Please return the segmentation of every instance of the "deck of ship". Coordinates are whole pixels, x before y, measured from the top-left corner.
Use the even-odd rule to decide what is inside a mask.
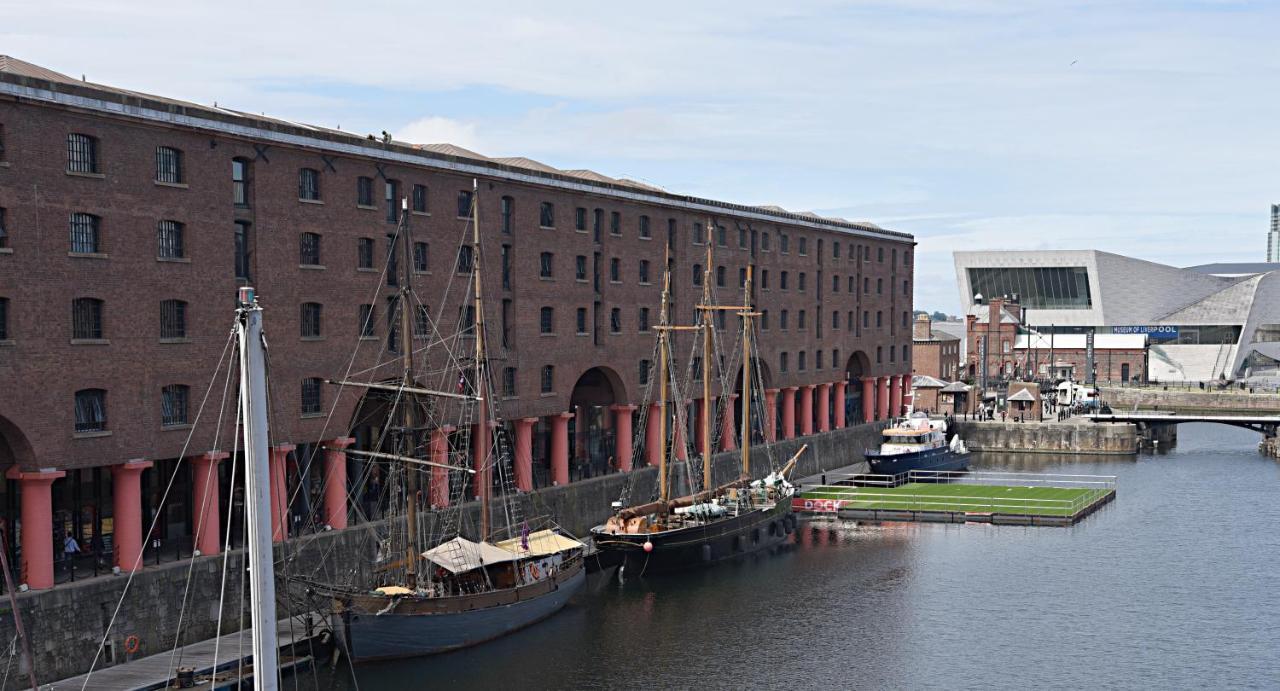
[[[65,690],[94,689],[117,691],[145,691],[168,688],[179,666],[194,668],[196,678],[207,677],[215,670],[231,673],[231,678],[214,683],[197,683],[194,688],[238,688],[234,679],[237,668],[250,666],[252,662],[250,628],[240,631],[186,645],[179,649],[177,658],[169,651],[147,656],[96,670],[91,675],[82,675],[65,679],[49,684],[42,684],[42,688]],[[324,627],[318,615],[310,615],[310,628],[306,615],[281,620],[277,624],[277,639],[281,652],[281,673],[286,674],[301,669],[312,662],[309,657],[296,657],[287,660],[284,653],[296,643],[304,643]],[[215,646],[218,650],[216,665],[214,659]]]

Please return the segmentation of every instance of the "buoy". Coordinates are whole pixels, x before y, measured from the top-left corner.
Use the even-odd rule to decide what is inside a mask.
[[[138,652],[140,645],[140,639],[135,635],[129,635],[125,641],[125,649],[126,653],[131,654]]]
[[[643,545],[643,549],[647,554],[653,551],[654,547],[653,543],[650,541],[646,541]]]

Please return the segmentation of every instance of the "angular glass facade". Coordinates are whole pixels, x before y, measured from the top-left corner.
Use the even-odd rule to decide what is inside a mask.
[[[967,268],[970,285],[975,294],[980,294],[985,298],[1016,295],[1021,306],[1033,309],[1088,309],[1092,307],[1087,268],[1083,267],[1027,267],[1023,268]]]

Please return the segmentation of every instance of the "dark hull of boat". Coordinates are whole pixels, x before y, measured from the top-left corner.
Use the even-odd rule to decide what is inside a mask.
[[[770,508],[763,508],[701,525],[654,533],[636,534],[611,534],[604,531],[603,525],[592,529],[592,536],[604,565],[623,565],[625,574],[634,576],[653,575],[696,568],[774,548],[787,542],[795,527],[795,518],[791,513],[791,501],[789,496]],[[652,550],[647,553],[644,549],[645,542],[652,542]]]
[[[339,647],[354,663],[437,654],[490,641],[540,621],[558,612],[582,587],[586,579],[585,566],[580,559],[551,583],[471,596],[420,601],[387,607],[386,612],[369,611],[351,598],[340,601],[341,611],[334,615],[333,629],[337,633]]]
[[[866,454],[871,474],[888,475],[896,475],[913,470],[958,471],[968,469],[968,454],[959,454],[944,446],[919,452],[888,455],[880,455],[874,452]]]

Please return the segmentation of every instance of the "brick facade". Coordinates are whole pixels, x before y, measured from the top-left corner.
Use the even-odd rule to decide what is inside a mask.
[[[933,329],[930,318],[926,313],[917,316],[913,326],[912,356],[911,361],[913,374],[933,377],[945,381],[955,381],[962,377],[960,366],[960,339],[952,335]]]
[[[455,270],[459,246],[469,242],[470,228],[458,212],[458,194],[477,184],[488,326],[495,386],[501,391],[503,370],[515,368],[515,390],[494,403],[503,420],[538,419],[534,434],[546,431],[545,421],[571,410],[576,382],[593,369],[605,377],[584,383],[628,415],[643,398],[639,361],[651,358],[654,338],[639,325],[642,306],[656,325],[664,259],[670,239],[675,320],[688,323],[702,292],[692,279],[706,252],[694,235],[695,223],[724,226],[724,243],[712,230],[717,301],[740,301],[739,271],[754,269],[754,302],[761,313],[759,370],[770,390],[811,387],[857,379],[896,382],[912,367],[909,349],[914,244],[911,236],[873,226],[675,195],[633,183],[548,172],[444,150],[374,140],[85,84],[0,72],[0,207],[7,236],[0,250],[0,297],[7,300],[7,321],[0,345],[0,468],[83,470],[100,469],[138,459],[178,459],[230,446],[231,421],[215,429],[227,364],[214,376],[228,339],[236,288],[251,283],[260,295],[270,347],[273,442],[300,444],[345,437],[360,397],[325,386],[318,412],[303,412],[302,381],[357,372],[362,380],[396,376],[394,357],[387,349],[388,237],[387,181],[397,181],[397,198],[411,198],[415,184],[428,189],[428,210],[410,214],[413,240],[428,243],[427,265],[415,275],[414,292],[444,333],[454,333],[467,295],[469,276]],[[76,391],[105,390],[105,430],[75,432]],[[79,297],[102,301],[102,338],[73,339],[72,304]],[[85,133],[96,141],[98,168],[86,175],[68,171],[68,134]],[[97,252],[71,253],[69,217],[84,212],[100,218]],[[162,425],[162,388],[188,386],[187,422]],[[156,225],[165,220],[183,224],[183,257],[159,258]],[[160,302],[185,301],[185,333],[179,338],[160,338]],[[181,151],[181,182],[157,182],[157,147]],[[248,227],[247,280],[236,279],[236,222]],[[234,204],[233,159],[247,164],[247,204]],[[302,334],[303,303],[321,304],[319,336]],[[300,169],[319,172],[319,199],[300,199]],[[299,246],[304,232],[319,235],[319,263],[304,263]],[[814,414],[820,430],[846,417],[842,401]],[[360,339],[359,313],[361,304],[374,304],[373,337]],[[374,243],[372,268],[359,267],[357,246],[365,237]],[[360,177],[373,179],[373,204],[357,203]],[[542,333],[540,313],[549,306],[554,313],[552,333]],[[541,372],[554,367],[552,391],[541,391]],[[850,402],[872,388],[853,383],[846,387]],[[189,435],[212,379],[205,416]],[[578,333],[577,309],[588,310],[587,331]],[[555,222],[545,227],[540,211],[549,202]],[[543,276],[541,254],[552,253],[551,275]],[[673,352],[684,358],[690,343],[678,338]],[[577,277],[577,256],[585,257],[586,277]],[[578,208],[585,209],[586,229],[577,229]],[[611,329],[612,310],[620,310],[620,329]],[[593,228],[598,209],[604,226]]]

